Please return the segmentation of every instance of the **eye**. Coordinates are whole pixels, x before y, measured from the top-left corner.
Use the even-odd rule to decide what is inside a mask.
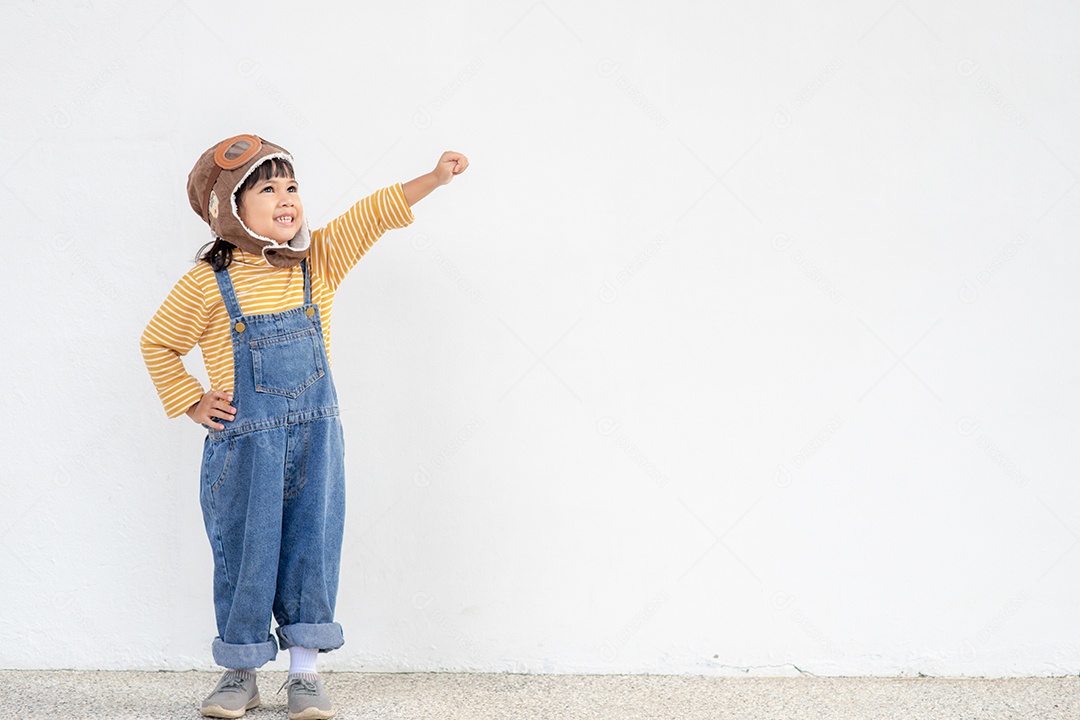
[[[273,192],[273,187],[271,186],[266,186],[260,191],[263,192]]]
[[[288,192],[294,192],[292,193],[298,192],[298,187],[295,185],[290,185],[288,189]]]

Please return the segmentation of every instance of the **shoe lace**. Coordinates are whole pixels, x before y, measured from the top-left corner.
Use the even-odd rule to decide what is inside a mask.
[[[236,672],[230,672],[222,681],[218,689],[219,692],[238,692],[243,690],[247,677],[243,674]]]
[[[318,695],[318,690],[316,684],[307,678],[297,676],[288,678],[279,689],[278,694],[287,687],[291,693],[314,696]]]

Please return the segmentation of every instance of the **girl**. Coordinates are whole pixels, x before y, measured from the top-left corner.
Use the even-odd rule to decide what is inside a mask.
[[[344,516],[344,446],[329,353],[332,299],[345,274],[384,232],[413,222],[412,205],[468,168],[467,158],[457,152],[443,152],[434,170],[407,183],[391,185],[362,200],[327,226],[309,233],[290,154],[282,148],[250,134],[224,140],[203,153],[189,175],[187,187],[191,207],[208,223],[216,239],[200,251],[197,264],[179,280],[146,328],[141,340],[142,354],[169,418],[185,413],[207,429],[202,462],[200,496],[204,520],[214,559],[214,603],[218,634],[211,646],[215,662],[228,669],[200,708],[206,717],[237,718],[260,703],[254,671],[275,657],[278,647],[289,650],[288,705],[290,720],[330,718],[333,708],[316,672],[315,656],[344,644],[341,626],[334,619]],[[205,391],[180,360],[199,343],[212,389]],[[271,615],[276,622],[277,642],[270,633]]]

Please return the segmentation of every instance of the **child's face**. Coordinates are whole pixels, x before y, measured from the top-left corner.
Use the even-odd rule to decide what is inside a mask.
[[[288,242],[297,234],[303,219],[303,207],[298,192],[298,185],[294,178],[272,177],[258,183],[242,193],[238,200],[240,220],[253,232],[281,244]]]

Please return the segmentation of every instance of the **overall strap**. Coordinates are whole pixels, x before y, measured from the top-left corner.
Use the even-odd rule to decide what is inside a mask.
[[[304,281],[304,304],[307,305],[311,304],[311,298],[310,277],[306,260],[306,257],[301,263]]]
[[[243,316],[227,268],[215,272],[215,277],[230,318],[237,318]]]

